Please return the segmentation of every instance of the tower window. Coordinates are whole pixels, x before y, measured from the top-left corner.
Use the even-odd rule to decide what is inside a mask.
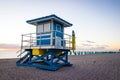
[[[43,32],[43,24],[41,24],[37,26],[37,33],[39,33]]]
[[[50,22],[46,22],[48,23],[39,24],[37,27],[37,33],[45,32],[49,32],[50,30]]]
[[[44,32],[49,32],[50,30],[50,23],[44,23]]]
[[[56,25],[56,30],[61,32],[61,25],[57,24]]]

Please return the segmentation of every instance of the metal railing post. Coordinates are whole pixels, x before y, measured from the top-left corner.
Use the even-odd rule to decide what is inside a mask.
[[[51,31],[51,40],[50,44],[52,47],[53,43],[53,31]]]
[[[69,37],[69,50],[70,48],[70,35]]]
[[[40,40],[39,38],[40,45],[40,49],[41,47],[41,40],[42,42],[41,37],[41,32],[40,34]]]

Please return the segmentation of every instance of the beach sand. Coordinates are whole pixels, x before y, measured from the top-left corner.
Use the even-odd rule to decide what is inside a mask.
[[[34,68],[30,67],[17,67],[16,65],[16,61],[19,59],[0,59],[0,80],[120,80],[120,54],[94,54],[92,55],[75,55],[77,56],[71,55],[69,57],[69,61],[74,65],[71,67],[61,67],[59,70],[55,71],[51,71],[39,69]]]

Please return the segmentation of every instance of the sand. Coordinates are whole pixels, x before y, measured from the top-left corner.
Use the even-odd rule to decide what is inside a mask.
[[[92,55],[79,55],[75,56],[71,55],[69,57],[69,61],[74,65],[71,67],[63,67],[56,71],[51,71],[39,69],[34,68],[30,67],[17,67],[15,63],[16,63],[17,59],[0,59],[0,80],[120,80],[120,54],[96,54]]]

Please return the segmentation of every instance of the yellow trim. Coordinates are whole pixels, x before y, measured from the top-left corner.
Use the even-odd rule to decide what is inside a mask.
[[[72,36],[72,50],[74,53],[75,47],[75,36]]]
[[[55,54],[62,54],[62,52],[55,52]]]
[[[41,55],[47,54],[46,53],[46,49],[32,49],[32,55],[36,56]]]

